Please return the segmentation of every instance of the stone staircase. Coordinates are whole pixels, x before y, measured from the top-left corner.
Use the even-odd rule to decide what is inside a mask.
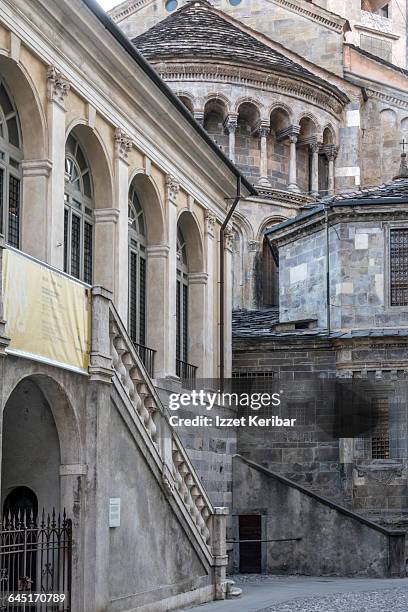
[[[99,341],[99,346],[93,345],[89,370],[91,375],[100,376],[104,372],[105,382],[111,381],[115,402],[119,399],[126,408],[127,416],[137,428],[137,443],[167,499],[169,505],[187,534],[188,538],[207,570],[213,584],[212,599],[225,599],[231,588],[227,583],[225,574],[227,562],[226,547],[226,521],[228,512],[226,508],[214,508],[179,438],[169,423],[169,413],[162,403],[144,366],[128,335],[125,327],[109,297],[95,287],[93,291],[92,312],[93,338],[105,338]],[[109,326],[109,334],[101,334],[102,329]]]

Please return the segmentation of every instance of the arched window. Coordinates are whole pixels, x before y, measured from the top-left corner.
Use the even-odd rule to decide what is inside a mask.
[[[16,248],[20,248],[21,218],[21,162],[23,158],[20,129],[17,112],[12,98],[8,93],[5,85],[0,76],[0,230],[8,244]]]
[[[64,224],[64,270],[69,274],[92,285],[93,255],[93,212],[94,206],[92,178],[90,168],[82,148],[75,136],[70,134],[66,142],[65,165],[65,201]]]
[[[132,341],[136,344],[146,346],[146,234],[144,213],[135,188],[132,185],[129,192],[129,203],[128,208],[129,226],[129,333]]]
[[[178,228],[177,239],[177,269],[176,302],[176,360],[184,362],[188,362],[188,268],[187,261],[186,246],[184,238],[180,228]],[[177,368],[182,372],[184,368]]]

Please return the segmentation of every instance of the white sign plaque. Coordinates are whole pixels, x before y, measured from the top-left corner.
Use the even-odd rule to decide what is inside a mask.
[[[109,527],[113,528],[120,527],[121,500],[121,498],[110,498],[109,509]]]

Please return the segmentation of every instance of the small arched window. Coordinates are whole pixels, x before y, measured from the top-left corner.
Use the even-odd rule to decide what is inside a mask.
[[[129,230],[128,234],[129,238],[129,333],[132,341],[136,344],[146,346],[146,233],[144,212],[139,200],[136,190],[132,185],[129,192],[128,214],[129,220]]]
[[[20,248],[21,220],[21,163],[23,156],[19,123],[17,111],[13,100],[0,76],[0,230],[8,244],[16,248]]]
[[[181,229],[178,227],[177,238],[177,263],[176,308],[176,360],[188,363],[188,268],[186,248],[186,244]]]
[[[262,258],[262,306],[266,308],[269,307],[274,307],[279,305],[279,272],[278,267],[273,256],[272,251],[267,239],[265,237],[263,241]]]
[[[65,166],[65,193],[64,230],[64,270],[69,274],[92,285],[93,255],[93,215],[94,203],[92,178],[90,168],[82,148],[75,136],[70,133],[66,143]]]

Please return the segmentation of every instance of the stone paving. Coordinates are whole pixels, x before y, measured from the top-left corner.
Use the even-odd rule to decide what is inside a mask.
[[[282,604],[275,604],[271,607],[265,608],[259,612],[392,612],[407,612],[408,608],[408,587],[397,588],[377,590],[357,593],[346,593],[334,594],[327,596],[293,600]]]
[[[408,612],[408,578],[398,579],[348,578],[299,576],[242,575],[229,577],[235,581],[235,585],[242,589],[242,597],[235,599],[209,603],[192,608],[198,612]]]

